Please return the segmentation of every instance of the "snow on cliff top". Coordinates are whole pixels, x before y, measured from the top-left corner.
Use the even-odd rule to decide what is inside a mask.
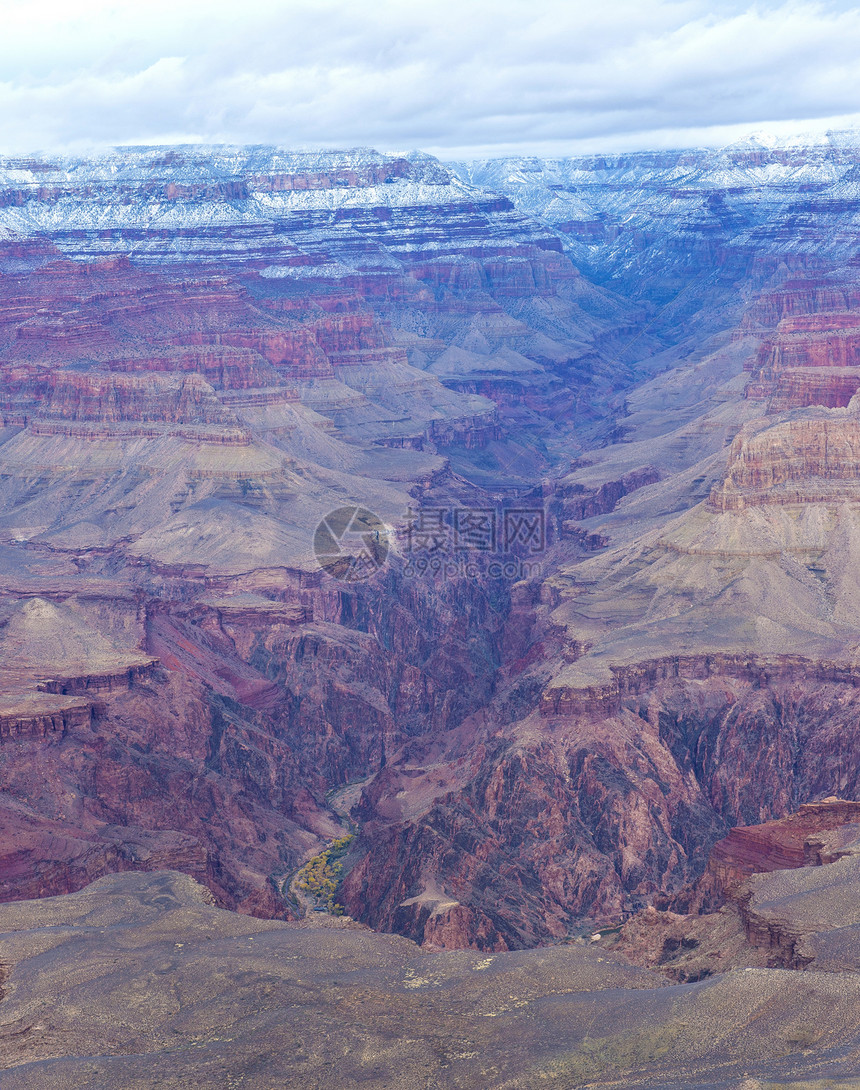
[[[321,173],[361,169],[404,161],[409,163],[409,177],[414,181],[432,184],[447,184],[451,177],[438,160],[422,152],[411,152],[404,155],[386,154],[364,147],[340,150],[304,149],[295,150],[267,145],[178,145],[174,146],[121,146],[87,156],[57,156],[51,154],[0,158],[0,185],[79,185],[85,182],[108,184],[155,182],[190,184],[194,182],[219,182],[244,179],[253,175]]]

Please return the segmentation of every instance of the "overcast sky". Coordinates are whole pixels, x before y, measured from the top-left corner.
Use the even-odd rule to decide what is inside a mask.
[[[424,0],[52,0],[0,0],[0,154],[130,143],[227,142],[336,146],[372,145],[387,151],[421,148],[446,157],[515,153],[562,154],[582,151],[720,144],[759,129],[780,133],[860,125],[860,7],[841,3],[701,3],[696,0]]]

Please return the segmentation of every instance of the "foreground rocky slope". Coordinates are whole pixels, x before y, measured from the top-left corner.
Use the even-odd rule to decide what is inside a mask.
[[[855,1088],[860,1032],[857,974],[748,967],[693,984],[670,985],[656,972],[636,967],[591,943],[488,956],[466,951],[426,953],[405,939],[349,928],[308,927],[249,919],[210,906],[208,892],[182,874],[112,875],[71,896],[1,906],[0,919],[4,956],[0,1084],[11,1089],[116,1088],[243,1085],[251,1090],[326,1084],[410,1089],[427,1086],[492,1089],[586,1086],[749,1090]]]

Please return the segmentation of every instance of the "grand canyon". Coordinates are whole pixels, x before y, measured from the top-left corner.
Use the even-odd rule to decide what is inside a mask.
[[[0,1087],[242,1086],[493,1087],[860,1087],[858,964],[860,817],[860,137],[851,131],[808,142],[751,139],[717,149],[442,162],[428,155],[192,146],[123,148],[99,156],[0,160],[0,957]],[[326,906],[313,900],[306,865],[322,858],[337,884]]]

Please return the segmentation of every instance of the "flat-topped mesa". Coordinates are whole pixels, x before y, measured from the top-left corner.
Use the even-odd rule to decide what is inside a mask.
[[[740,510],[748,506],[818,502],[842,502],[849,498],[860,499],[860,419],[854,411],[856,401],[849,409],[825,415],[826,410],[809,417],[774,422],[759,420],[745,426],[732,443],[727,473],[723,482],[712,490],[709,503],[720,511]]]
[[[139,661],[130,665],[125,662],[117,663],[115,667],[106,664],[94,672],[76,673],[43,681],[38,684],[39,691],[64,695],[123,692],[140,683],[152,679],[159,668],[159,660],[151,656],[141,656]]]
[[[716,651],[663,656],[638,662],[608,664],[605,668],[605,680],[584,680],[581,684],[561,678],[544,688],[539,706],[541,717],[597,716],[601,717],[617,715],[626,699],[647,692],[661,682],[674,679],[701,680],[713,677],[728,677],[765,685],[776,679],[843,683],[855,687],[860,686],[860,671],[852,663],[819,661],[792,654],[773,656]],[[590,649],[573,640],[569,661],[575,662]]]
[[[21,708],[54,713],[57,708],[78,707],[81,703],[78,696],[122,692],[154,677],[159,664],[155,656],[132,646],[120,646],[101,633],[65,603],[57,603],[44,598],[32,597],[14,604],[2,632],[2,654],[0,658],[0,693],[8,694],[0,702],[0,715],[10,700],[15,706],[15,715],[22,716]]]
[[[836,845],[827,845],[821,835],[860,822],[860,802],[832,797],[823,800],[801,805],[797,812],[787,817],[751,826],[736,826],[712,848],[706,870],[698,886],[699,897],[715,905],[733,897],[751,875],[832,862],[842,854]]]
[[[14,742],[19,739],[62,738],[69,730],[91,727],[93,707],[91,702],[78,696],[43,696],[40,692],[5,696],[0,702],[0,743]]]

